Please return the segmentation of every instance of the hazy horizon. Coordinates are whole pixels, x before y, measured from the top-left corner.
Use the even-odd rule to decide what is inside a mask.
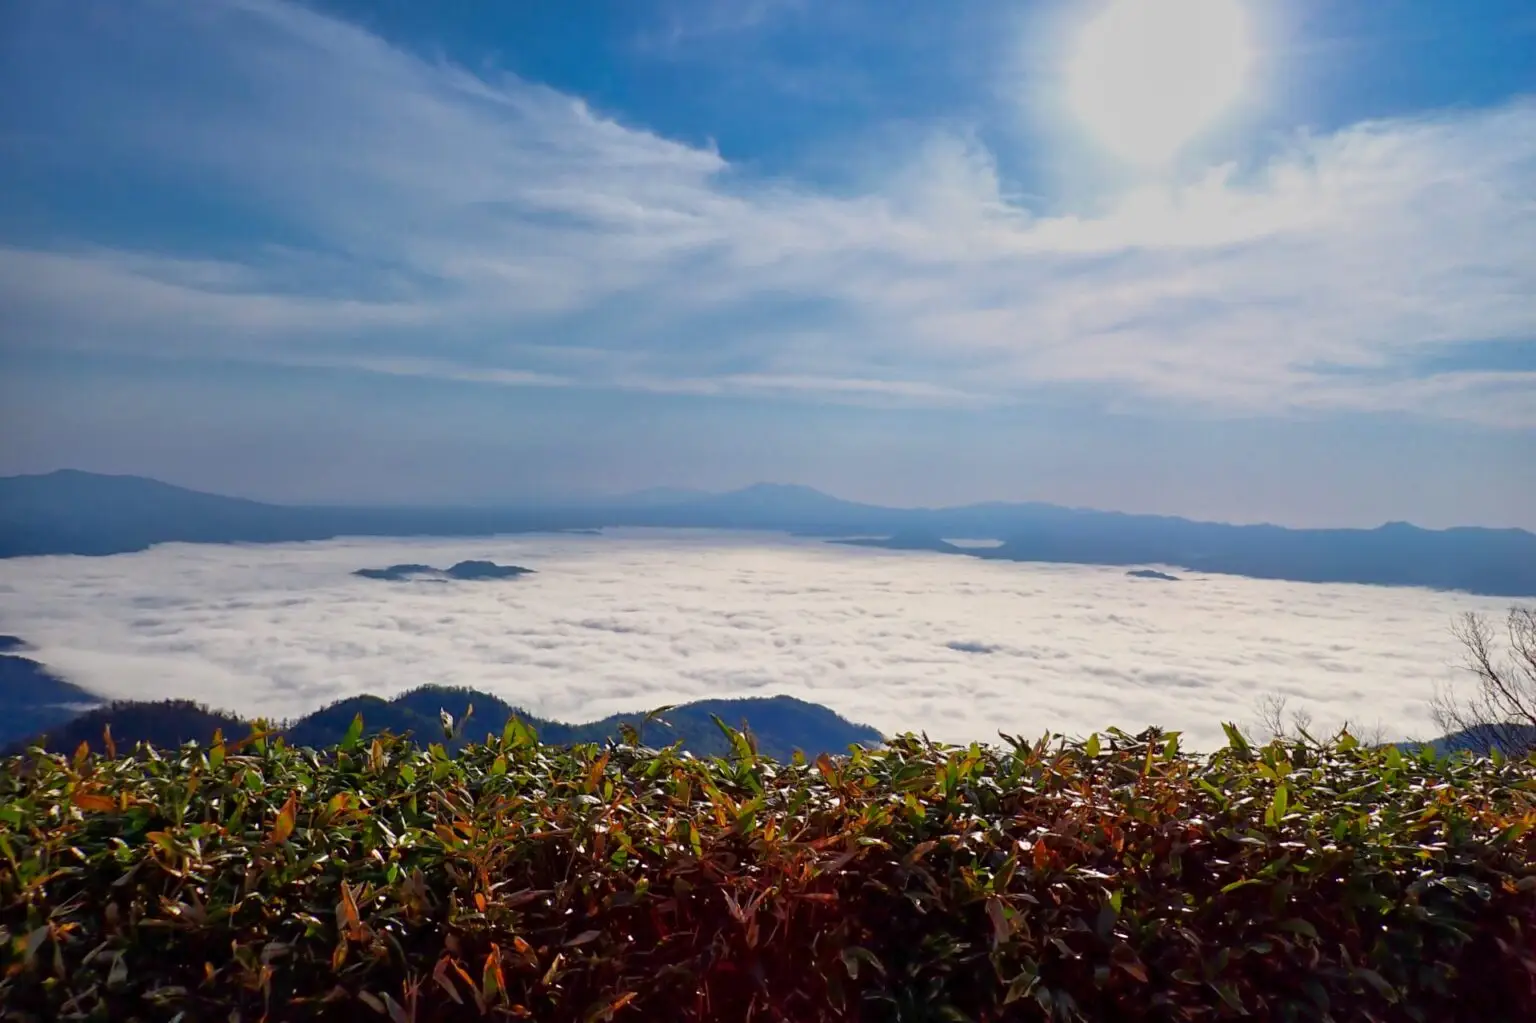
[[[1397,518],[1372,521],[1322,521],[1303,524],[1265,519],[1230,520],[1165,510],[1078,505],[1032,497],[1007,498],[983,497],[971,501],[948,503],[889,503],[852,497],[833,489],[780,480],[757,480],[739,486],[708,489],[659,483],[631,490],[520,494],[497,499],[455,502],[427,492],[414,498],[369,500],[277,500],[258,490],[215,491],[175,480],[129,472],[97,473],[69,465],[51,469],[11,474],[25,477],[48,476],[63,472],[145,479],[194,491],[284,506],[327,506],[369,508],[462,508],[505,509],[592,505],[619,503],[626,498],[640,499],[644,503],[659,499],[661,503],[748,492],[761,489],[809,491],[833,499],[884,508],[908,510],[941,510],[993,504],[1043,504],[1075,510],[1183,518],[1191,521],[1236,525],[1272,525],[1292,529],[1371,529],[1402,522],[1428,529],[1474,528],[1536,530],[1536,520],[1530,526],[1508,523],[1478,522],[1452,522],[1434,524]]]

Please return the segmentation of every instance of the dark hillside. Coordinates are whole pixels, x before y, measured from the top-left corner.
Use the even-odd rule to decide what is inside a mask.
[[[560,745],[618,740],[626,723],[637,727],[646,743],[660,747],[681,741],[684,748],[699,756],[727,753],[732,746],[710,715],[719,715],[728,725],[749,727],[763,754],[789,758],[797,749],[813,758],[822,753],[843,753],[854,743],[874,746],[883,740],[878,731],[848,721],[826,708],[788,697],[705,701],[677,706],[647,724],[645,712],[614,715],[594,723],[574,724],[547,720],[529,714],[489,694],[465,688],[424,686],[387,700],[369,694],[344,699],[294,721],[274,725],[293,746],[326,747],[340,742],[358,715],[363,719],[365,737],[386,731],[421,744],[444,743],[451,748],[501,732],[509,718],[516,715],[545,742]],[[245,735],[255,726],[250,722],[187,700],[115,703],[33,730],[32,737],[13,744],[13,753],[39,742],[49,750],[69,752],[84,742],[99,751],[103,745],[103,731],[109,724],[114,741],[126,748],[140,741],[168,749],[193,740],[206,747],[217,729],[229,740]],[[453,715],[457,736],[445,740],[440,711]],[[472,706],[474,710],[466,722],[464,712]]]
[[[0,654],[0,749],[13,740],[64,724],[102,701],[98,697],[50,672],[44,665],[30,658],[13,654]],[[25,645],[11,636],[0,638],[16,641],[10,644],[0,644],[0,649],[21,649]]]
[[[71,752],[83,743],[99,752],[105,749],[104,732],[109,728],[115,745],[126,750],[141,742],[163,749],[171,749],[193,741],[206,748],[216,731],[222,730],[227,737],[236,738],[246,735],[251,729],[250,723],[236,716],[218,711],[189,700],[117,701],[105,704],[44,729],[42,734],[14,744],[11,751],[13,755],[35,743],[55,752]]]

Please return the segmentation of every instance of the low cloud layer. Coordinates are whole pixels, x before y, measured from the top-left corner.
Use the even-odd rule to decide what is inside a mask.
[[[1326,726],[1350,719],[1410,738],[1433,734],[1426,703],[1438,684],[1455,676],[1451,619],[1462,610],[1502,611],[1501,601],[1408,589],[1311,585],[1192,574],[1175,583],[1127,578],[1123,569],[988,562],[953,556],[852,548],[764,535],[632,531],[608,536],[553,536],[454,541],[348,541],[257,547],[175,545],[109,558],[50,557],[0,562],[0,628],[33,642],[39,658],[87,689],[122,698],[188,697],[248,714],[296,716],[337,698],[364,692],[387,696],[423,683],[462,684],[498,694],[539,714],[575,721],[701,698],[790,693],[891,733],[914,729],[953,742],[1051,730],[1081,733],[1115,724],[1134,729],[1152,723],[1184,730],[1198,745],[1216,746],[1222,720],[1251,721],[1259,697],[1278,692]],[[391,583],[354,578],[352,570],[404,562],[447,564],[472,557],[525,565],[539,574],[507,582]]]

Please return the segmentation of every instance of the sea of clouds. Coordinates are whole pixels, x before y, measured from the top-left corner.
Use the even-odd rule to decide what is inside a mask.
[[[393,694],[424,683],[466,685],[502,696],[540,715],[577,721],[701,698],[787,694],[818,702],[889,733],[914,729],[951,742],[995,738],[997,733],[1086,732],[1116,724],[1133,730],[1150,723],[1183,730],[1196,746],[1219,745],[1222,720],[1253,721],[1260,698],[1279,693],[1324,726],[1349,721],[1383,726],[1390,738],[1434,735],[1428,702],[1438,686],[1456,677],[1459,652],[1449,627],[1461,611],[1503,612],[1503,600],[1402,588],[1306,584],[1182,573],[1178,583],[1128,578],[1121,568],[984,561],[955,555],[864,549],[764,534],[634,530],[588,535],[411,540],[362,539],[268,546],[165,545],[145,552],[102,558],[59,556],[0,561],[0,631],[21,635],[55,671],[104,696],[149,699],[187,697],[246,714],[289,718],[353,693]],[[354,569],[419,561],[443,567],[468,557],[529,566],[539,574],[508,581],[390,583],[353,577]]]

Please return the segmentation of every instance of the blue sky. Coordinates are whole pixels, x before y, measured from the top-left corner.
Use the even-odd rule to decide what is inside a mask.
[[[1024,498],[1243,521],[1536,525],[1536,12],[1525,0],[1244,3],[1254,56],[1244,89],[1218,118],[1155,168],[1119,159],[1075,117],[1067,87],[1074,51],[1103,3],[695,2],[587,3],[16,0],[0,13],[0,473],[71,467],[152,475],[193,486],[282,500],[492,501],[670,485],[721,488],[767,479],[811,484],[850,497],[913,505]]]

